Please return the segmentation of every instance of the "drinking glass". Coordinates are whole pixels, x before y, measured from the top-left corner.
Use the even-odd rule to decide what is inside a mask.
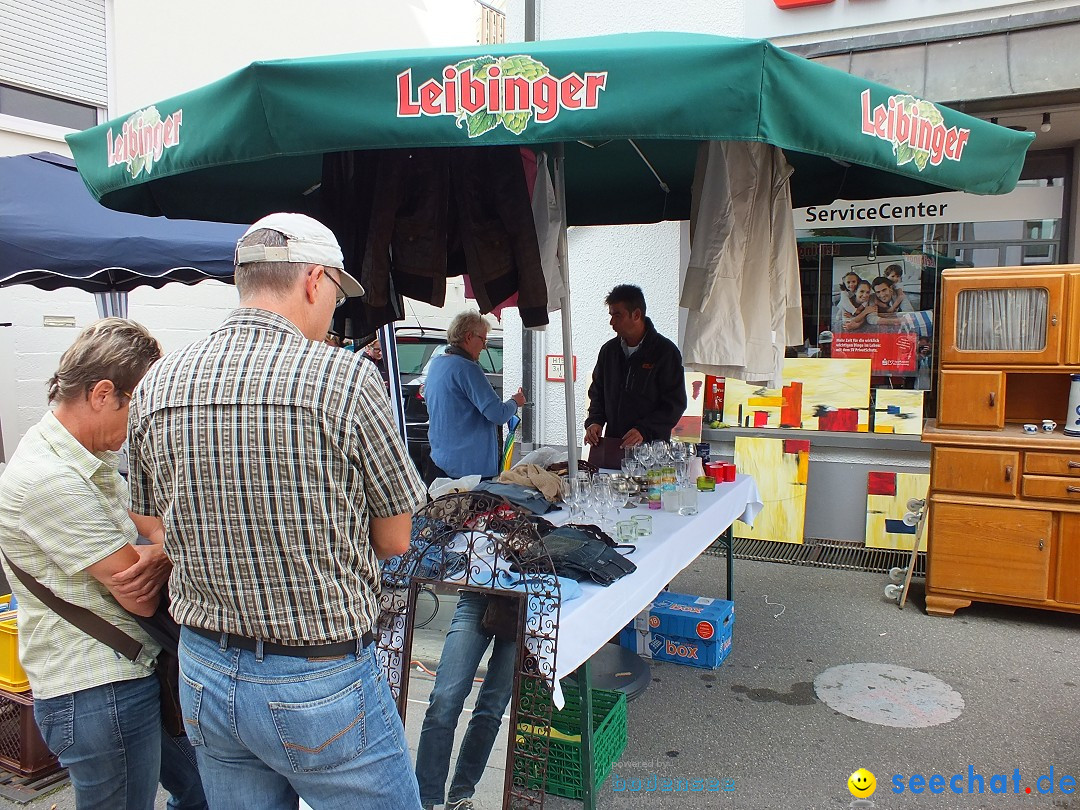
[[[634,457],[642,466],[646,470],[653,460],[652,455],[652,447],[648,444],[643,442],[632,448]]]
[[[593,485],[594,497],[597,505],[597,509],[600,525],[602,529],[606,526],[607,516],[607,510],[614,502],[613,496],[617,497],[617,493],[614,492],[613,482],[610,475],[606,474],[599,474],[594,477]]]
[[[677,458],[674,462],[676,477],[676,482],[677,488],[682,489],[689,486],[688,474],[689,470],[689,460],[685,458],[681,459]]]

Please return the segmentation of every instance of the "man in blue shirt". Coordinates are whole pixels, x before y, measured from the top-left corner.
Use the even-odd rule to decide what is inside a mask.
[[[428,482],[442,475],[453,478],[469,475],[496,476],[499,470],[498,426],[507,422],[526,401],[521,387],[510,400],[501,401],[477,361],[486,346],[489,325],[475,310],[457,314],[447,330],[447,338],[450,345],[445,354],[432,362],[424,388],[429,415],[429,434],[432,468],[425,477]]]

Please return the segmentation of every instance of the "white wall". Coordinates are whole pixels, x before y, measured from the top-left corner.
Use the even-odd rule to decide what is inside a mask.
[[[159,0],[111,0],[113,93],[111,100],[113,117],[213,81],[253,61],[384,49],[473,44],[476,36],[476,12],[473,0],[309,0],[186,0],[172,3]]]
[[[4,445],[9,455],[27,429],[38,421],[46,408],[45,383],[57,367],[60,356],[80,330],[98,318],[93,295],[71,288],[47,292],[26,285],[0,289],[0,322],[13,322],[13,327],[0,329],[0,378],[5,381],[0,403],[0,423],[3,429]],[[231,285],[208,281],[192,287],[172,283],[161,290],[139,289],[130,294],[128,315],[147,327],[169,352],[204,335],[217,325],[237,303],[236,291]],[[46,315],[74,316],[75,327],[44,327],[43,320]]]
[[[570,255],[571,317],[578,373],[575,387],[576,433],[572,440],[581,445],[589,381],[600,345],[613,336],[603,299],[616,283],[637,283],[645,293],[649,316],[662,334],[679,343],[679,309],[680,269],[684,261],[685,237],[681,223],[669,222],[656,225],[572,228],[568,234]],[[644,31],[680,31],[742,36],[745,0],[714,0],[705,3],[682,0],[660,3],[604,0],[582,3],[569,0],[538,0],[537,40]],[[564,384],[544,380],[544,355],[562,353],[562,327],[557,312],[540,340],[537,380],[520,381],[520,321],[515,310],[504,322],[506,368],[503,385],[508,392],[523,384],[529,401],[537,403],[539,443],[563,445],[566,441]],[[507,6],[508,39],[521,40],[524,34],[524,0],[511,0]]]

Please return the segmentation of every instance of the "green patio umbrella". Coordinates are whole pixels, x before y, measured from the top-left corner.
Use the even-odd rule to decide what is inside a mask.
[[[765,41],[679,33],[638,33],[565,40],[455,48],[374,52],[255,63],[218,81],[67,138],[90,193],[108,207],[149,215],[248,223],[273,210],[318,213],[323,154],[352,150],[509,144],[551,148],[569,225],[644,223],[688,219],[697,148],[704,140],[750,140],[780,146],[795,169],[791,187],[795,207],[834,201],[956,189],[979,193],[1005,193],[1014,187],[1032,138],[787,53]],[[567,438],[575,434],[573,382],[567,375]],[[568,298],[563,305],[564,352],[572,354]]]
[[[955,189],[985,194],[1008,192],[1017,181],[1032,134],[1009,130],[785,52],[766,41],[680,33],[637,33],[576,39],[457,48],[374,52],[255,63],[223,79],[67,138],[89,191],[108,207],[150,215],[247,223],[275,209],[316,212],[323,153],[348,150],[498,144],[564,144],[569,225],[639,223],[687,219],[697,146],[701,140],[753,140],[780,146],[796,170],[792,182],[794,205]]]

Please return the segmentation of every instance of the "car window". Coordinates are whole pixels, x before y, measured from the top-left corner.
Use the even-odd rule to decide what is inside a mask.
[[[398,362],[399,370],[402,375],[417,375],[422,372],[433,353],[440,348],[444,348],[445,344],[426,341],[422,342],[399,339],[398,346]]]
[[[433,350],[430,354],[421,372],[425,377],[429,372],[433,360],[445,354],[450,345],[444,343],[433,347]]]
[[[502,346],[488,345],[482,352],[479,358],[479,363],[486,373],[491,374],[501,374],[503,371],[503,350]]]

